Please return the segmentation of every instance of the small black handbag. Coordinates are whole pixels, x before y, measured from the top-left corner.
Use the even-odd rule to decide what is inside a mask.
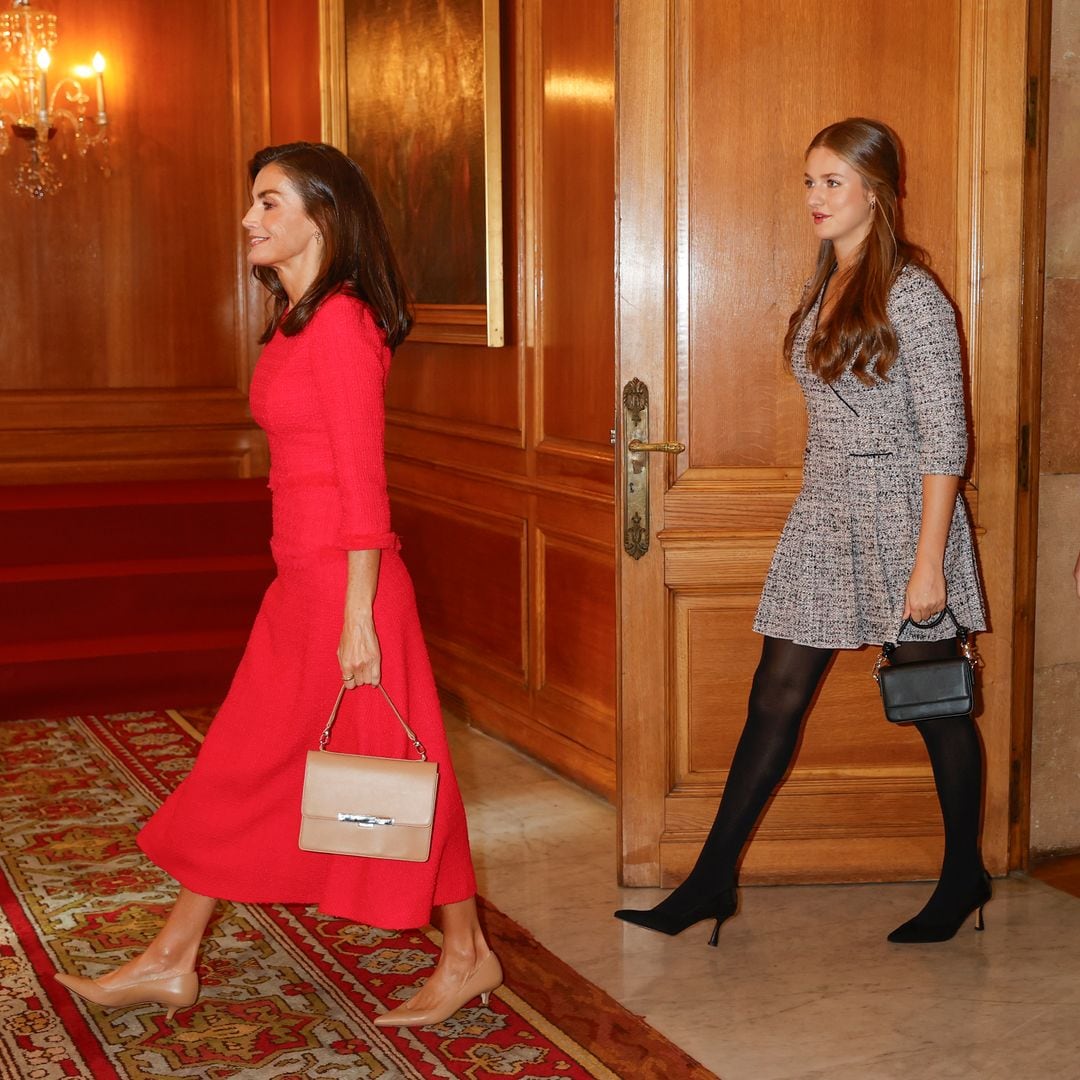
[[[874,678],[878,683],[887,720],[894,723],[903,723],[954,716],[970,715],[974,708],[974,669],[979,662],[968,629],[960,625],[949,606],[925,623],[908,618],[903,621],[895,642],[885,642],[874,668]],[[947,614],[957,629],[957,656],[948,658],[892,664],[891,659],[909,625],[928,630],[938,625]]]

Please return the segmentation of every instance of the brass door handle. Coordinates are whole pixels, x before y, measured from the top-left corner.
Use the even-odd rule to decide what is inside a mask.
[[[674,454],[684,453],[686,446],[679,442],[664,442],[654,443],[646,442],[633,438],[628,444],[628,450],[633,453],[642,452],[658,452]]]
[[[622,396],[623,416],[623,435],[628,441],[624,444],[622,470],[624,487],[623,510],[624,549],[632,559],[638,560],[648,552],[650,546],[649,453],[679,454],[685,452],[686,446],[679,442],[649,442],[649,423],[648,419],[649,395],[647,386],[640,379],[632,378],[623,388]]]

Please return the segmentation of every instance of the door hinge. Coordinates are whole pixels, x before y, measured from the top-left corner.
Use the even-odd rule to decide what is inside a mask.
[[[1025,423],[1021,426],[1019,434],[1018,486],[1021,491],[1029,491],[1030,479],[1030,424]]]
[[[1008,812],[1010,824],[1016,825],[1020,823],[1022,810],[1024,804],[1023,793],[1021,787],[1022,777],[1020,761],[1013,760],[1010,765],[1009,801],[1009,808]]]
[[[1028,147],[1033,148],[1037,146],[1039,110],[1039,80],[1037,76],[1030,76],[1028,80],[1028,87],[1025,122],[1025,140]]]

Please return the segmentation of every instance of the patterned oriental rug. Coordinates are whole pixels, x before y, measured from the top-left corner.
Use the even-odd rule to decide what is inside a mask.
[[[94,975],[132,955],[152,937],[172,899],[174,883],[140,854],[134,840],[139,826],[189,768],[211,714],[210,710],[165,711],[0,723],[0,1076],[6,1080],[51,1080],[67,1077],[113,1080],[264,1078],[279,1080],[430,1078],[631,1078],[643,1080],[707,1080],[713,1075],[538,944],[527,932],[486,902],[482,906],[486,928],[507,972],[507,983],[485,1007],[476,1002],[442,1025],[424,1029],[380,1030],[370,1022],[377,1013],[411,995],[435,963],[439,939],[436,930],[393,932],[345,922],[297,905],[222,905],[204,945],[200,966],[202,998],[169,1023],[158,1005],[107,1011],[72,997],[50,978],[55,969]]]

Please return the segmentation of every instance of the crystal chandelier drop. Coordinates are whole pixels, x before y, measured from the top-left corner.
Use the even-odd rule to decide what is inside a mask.
[[[0,49],[14,56],[15,70],[0,72],[0,156],[20,141],[27,147],[27,155],[18,165],[12,188],[16,192],[39,200],[61,188],[60,177],[50,155],[50,143],[63,125],[71,131],[76,152],[84,157],[96,146],[99,167],[106,176],[109,172],[107,157],[108,134],[104,87],[105,59],[98,52],[90,65],[82,65],[50,86],[49,69],[57,38],[56,14],[35,9],[29,0],[12,0],[11,11],[0,13]],[[96,80],[96,114],[88,110],[91,99],[83,85]],[[66,159],[67,151],[61,148],[60,157]]]

